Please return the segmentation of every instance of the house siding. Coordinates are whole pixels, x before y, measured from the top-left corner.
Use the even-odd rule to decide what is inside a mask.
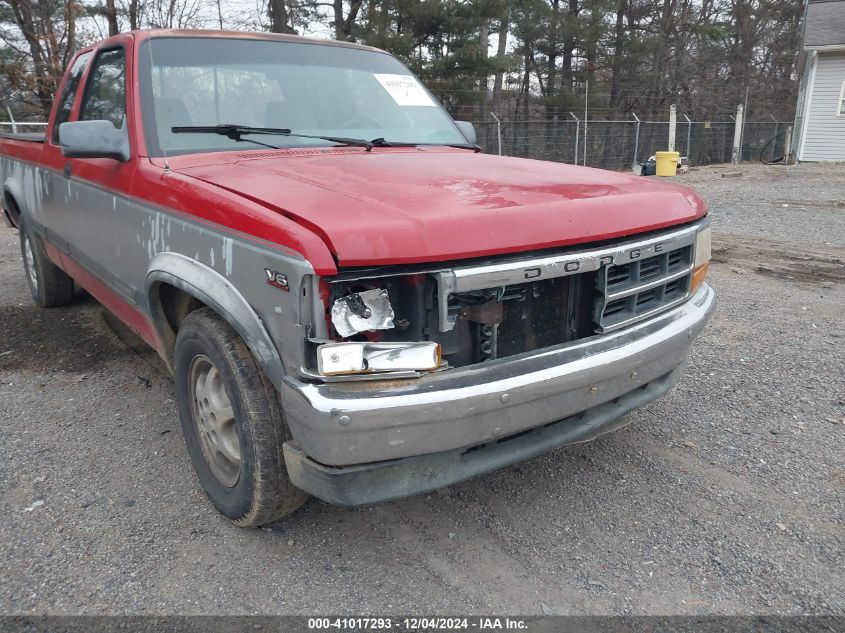
[[[804,161],[845,161],[845,112],[837,116],[837,109],[845,76],[845,53],[827,53],[819,52],[814,74],[810,87],[811,93],[807,110],[804,114],[802,141],[798,158]]]

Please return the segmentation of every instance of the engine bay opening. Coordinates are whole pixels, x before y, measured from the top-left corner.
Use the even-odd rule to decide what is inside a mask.
[[[325,319],[331,341],[383,343],[404,342],[435,342],[440,344],[444,366],[460,367],[540,349],[592,336],[596,331],[593,314],[599,294],[596,272],[450,294],[448,298],[448,311],[455,325],[448,331],[441,331],[437,281],[433,275],[423,273],[377,278],[334,281],[328,284]],[[361,330],[352,332],[349,323],[353,323]]]

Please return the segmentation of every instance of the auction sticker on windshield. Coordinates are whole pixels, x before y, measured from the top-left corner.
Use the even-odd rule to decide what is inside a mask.
[[[436,104],[425,89],[414,76],[410,75],[386,74],[374,74],[374,76],[398,105],[403,106],[425,106],[434,107]]]

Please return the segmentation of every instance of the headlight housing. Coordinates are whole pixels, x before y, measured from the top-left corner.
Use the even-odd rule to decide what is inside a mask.
[[[394,321],[395,313],[389,299],[389,292],[385,289],[376,288],[354,293],[335,299],[331,309],[331,317],[332,323],[340,336],[345,338],[361,332],[390,329],[394,328]]]
[[[326,331],[308,339],[312,376],[335,380],[381,380],[416,377],[426,372],[440,369],[445,363],[440,342],[431,341],[426,330],[427,319],[432,308],[425,308],[426,276],[421,274],[369,277],[352,277],[326,282],[324,298]]]
[[[346,342],[344,343],[328,343],[319,346],[317,350],[318,370],[321,375],[329,376],[406,371],[430,371],[438,368],[441,363],[441,349],[439,343],[429,342],[407,342],[391,343],[369,342]]]

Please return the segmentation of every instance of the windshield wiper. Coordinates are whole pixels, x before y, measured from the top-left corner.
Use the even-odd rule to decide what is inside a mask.
[[[481,147],[476,144],[466,143],[393,142],[380,137],[369,141],[362,139],[343,137],[301,134],[285,128],[257,127],[233,124],[223,124],[214,126],[176,126],[171,128],[172,133],[211,133],[226,136],[232,140],[251,142],[275,149],[281,148],[250,139],[244,139],[242,135],[276,135],[329,141],[344,146],[355,146],[364,147],[369,152],[374,147],[405,147],[428,146],[440,146],[471,150],[477,153],[481,151]]]
[[[354,146],[365,147],[368,152],[372,150],[374,143],[363,139],[330,136],[299,134],[289,129],[283,128],[254,127],[250,126],[229,124],[212,126],[178,126],[170,128],[173,133],[211,133],[226,136],[232,140],[253,142],[264,145],[260,142],[242,138],[243,135],[250,134],[276,135],[323,140],[336,143],[343,146]],[[278,147],[266,145],[275,149],[282,149]]]
[[[483,149],[476,144],[464,143],[440,143],[418,142],[399,142],[387,141],[382,137],[371,140],[370,142],[373,146],[380,147],[405,147],[428,146],[450,147],[462,149],[470,149],[477,153]]]

